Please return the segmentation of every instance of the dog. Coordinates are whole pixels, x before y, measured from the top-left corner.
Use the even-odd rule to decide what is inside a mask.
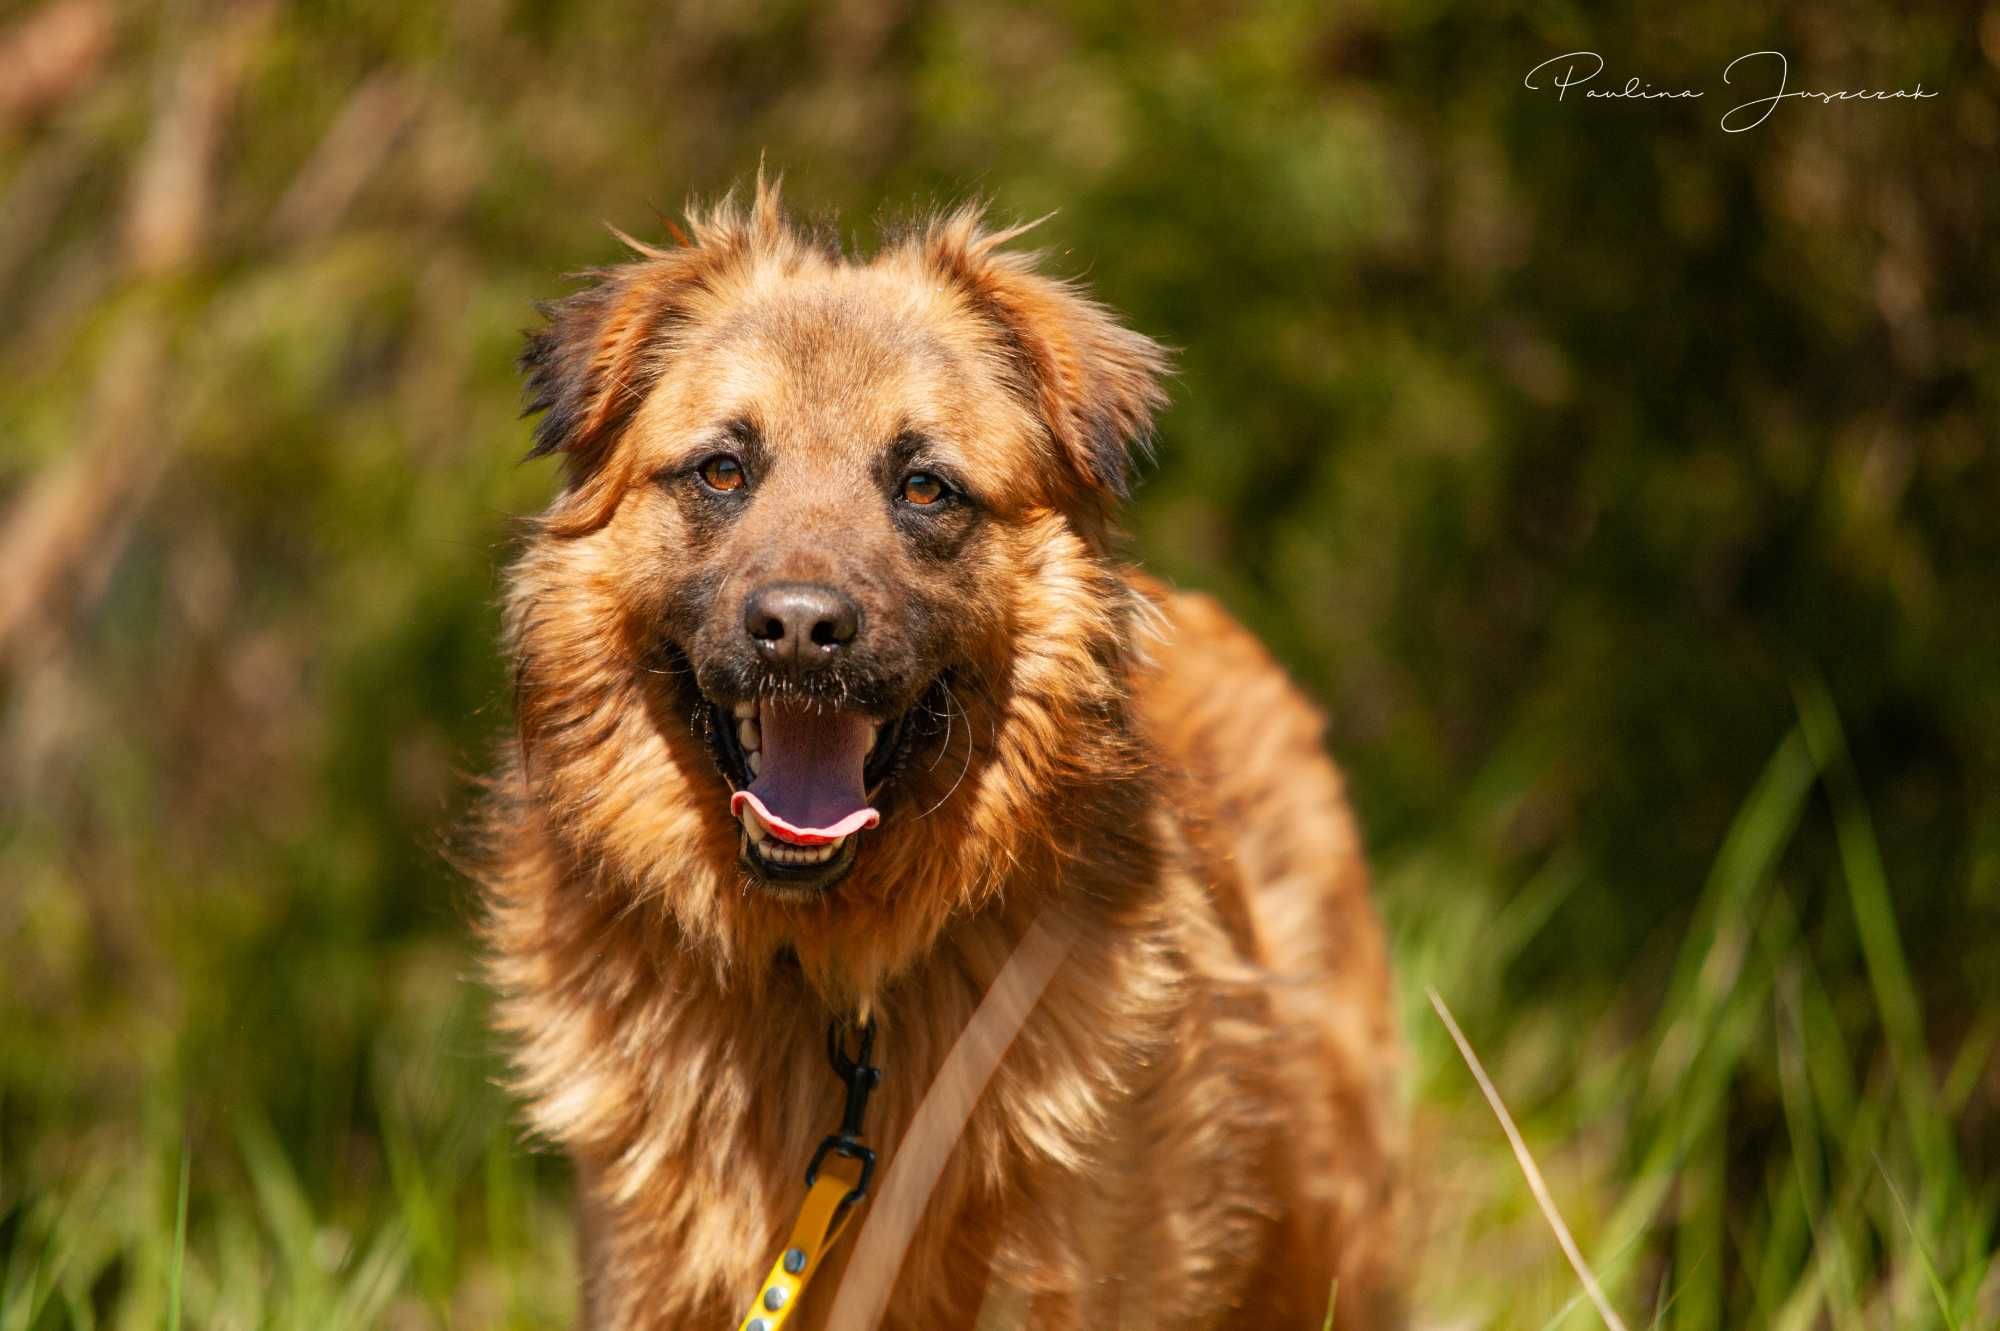
[[[1332,1297],[1344,1329],[1396,1323],[1404,1189],[1389,968],[1362,852],[1316,712],[1256,640],[1207,597],[1170,591],[1123,560],[1115,520],[1164,399],[1167,353],[1026,253],[971,206],[892,228],[868,257],[793,219],[761,172],[752,198],[695,210],[670,246],[645,245],[549,306],[521,356],[537,454],[561,456],[561,492],[529,528],[506,579],[505,636],[515,673],[516,734],[485,801],[480,916],[496,1016],[532,1130],[569,1154],[578,1190],[584,1327],[717,1328],[741,1322],[803,1199],[805,1166],[843,1115],[843,1087],[825,1066],[829,1024],[872,1021],[881,1075],[862,1132],[890,1166],[928,1085],[1011,953],[1037,920],[1058,920],[1070,947],[954,1142],[901,1263],[882,1326],[1086,1327],[1318,1327]],[[793,1326],[823,1325],[852,1240],[786,1314]]]

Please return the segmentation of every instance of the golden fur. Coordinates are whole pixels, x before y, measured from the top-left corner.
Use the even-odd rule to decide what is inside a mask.
[[[686,244],[639,254],[551,308],[525,359],[542,450],[563,453],[568,479],[510,573],[506,632],[517,671],[518,744],[491,787],[483,879],[489,972],[532,1126],[575,1160],[584,1233],[584,1323],[591,1328],[733,1327],[801,1200],[804,1163],[838,1120],[842,1096],[822,1054],[828,1018],[872,1002],[884,1079],[868,1110],[867,1140],[890,1159],[931,1076],[1032,918],[1057,911],[1079,940],[975,1111],[906,1257],[886,1326],[969,1328],[990,1289],[1024,1300],[1032,1327],[1317,1327],[1336,1275],[1342,1327],[1383,1327],[1396,1318],[1400,1137],[1385,949],[1339,777],[1318,745],[1323,722],[1257,643],[1207,598],[1172,593],[1121,564],[1109,544],[1111,514],[1160,396],[1163,354],[962,210],[908,229],[863,261],[799,230],[761,180],[753,204],[697,216]],[[940,671],[946,720],[898,774],[846,877],[813,897],[764,891],[741,866],[726,782],[694,721],[710,679],[699,644],[752,565],[760,575],[858,579],[902,679]],[[698,432],[726,411],[748,411],[777,463],[754,505],[722,524],[668,481]],[[864,471],[885,441],[919,429],[978,499],[944,536],[884,520]],[[805,1328],[823,1319],[851,1240],[793,1318]]]

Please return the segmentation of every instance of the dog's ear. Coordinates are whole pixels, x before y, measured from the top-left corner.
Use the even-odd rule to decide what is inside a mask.
[[[529,458],[564,453],[572,485],[593,473],[661,370],[674,327],[730,267],[761,251],[779,255],[798,242],[782,210],[779,179],[767,180],[761,168],[749,208],[739,207],[734,191],[708,210],[689,213],[690,235],[669,224],[679,244],[674,248],[653,247],[613,230],[634,253],[633,262],[583,273],[591,284],[571,295],[539,306],[545,326],[528,332],[519,363],[524,379],[524,415],[539,414]]]
[[[689,264],[673,262],[673,254],[654,251],[640,261],[589,273],[592,284],[570,296],[539,306],[546,324],[528,333],[519,363],[524,379],[524,415],[540,413],[529,458],[563,452],[572,483],[594,471],[619,429],[643,397],[658,371],[654,350],[678,308],[677,295]]]
[[[962,289],[976,311],[996,324],[1020,374],[1023,388],[1060,455],[1100,512],[1129,495],[1136,460],[1150,456],[1154,413],[1167,403],[1162,381],[1168,370],[1168,353],[1160,344],[1127,328],[1075,284],[1038,273],[1035,255],[1003,248],[1030,227],[986,231],[979,209],[967,208],[933,221],[923,236],[923,260]]]

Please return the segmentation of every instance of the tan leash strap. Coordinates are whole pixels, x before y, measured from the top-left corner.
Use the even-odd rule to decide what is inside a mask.
[[[1037,918],[998,975],[941,1066],[885,1172],[885,1177],[837,1293],[827,1331],[871,1331],[880,1326],[902,1259],[946,1161],[961,1136],[972,1111],[1004,1055],[1075,942],[1076,930],[1060,917],[1050,924],[1049,913]]]

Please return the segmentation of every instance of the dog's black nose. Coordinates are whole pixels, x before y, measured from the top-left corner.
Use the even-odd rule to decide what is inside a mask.
[[[851,598],[832,588],[818,584],[790,582],[769,584],[752,592],[745,605],[745,629],[764,659],[798,670],[810,670],[830,661],[857,636],[860,610]]]

